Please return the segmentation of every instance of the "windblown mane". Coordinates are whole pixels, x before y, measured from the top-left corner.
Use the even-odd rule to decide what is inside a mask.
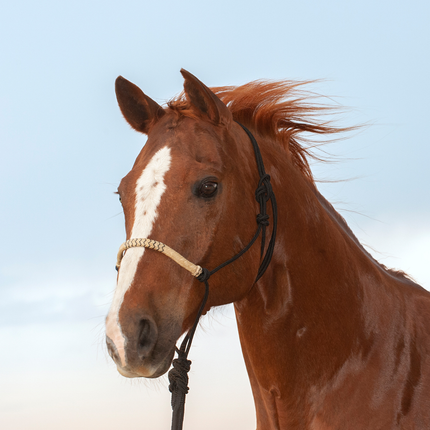
[[[336,106],[315,103],[315,99],[322,98],[317,94],[302,90],[302,86],[312,83],[314,81],[272,81],[258,80],[239,86],[212,87],[211,90],[227,105],[235,120],[278,142],[290,153],[293,163],[309,181],[314,182],[309,162],[310,157],[324,162],[324,158],[317,155],[312,151],[315,147],[320,146],[322,142],[312,138],[311,135],[334,135],[354,130],[360,127],[338,127],[323,118],[328,114],[339,113],[340,109]],[[364,252],[372,260],[391,275],[409,283],[414,283],[413,279],[402,271],[390,269],[376,260],[362,245],[353,233],[342,216],[332,206],[315,188],[322,202],[328,211]],[[194,116],[189,104],[182,93],[168,102],[168,107],[181,115]],[[326,143],[334,139],[326,139]]]
[[[239,86],[214,87],[210,89],[228,106],[235,120],[280,143],[291,155],[293,163],[309,180],[314,181],[308,159],[312,158],[322,160],[311,150],[322,143],[308,136],[313,134],[324,135],[331,135],[353,130],[355,127],[337,127],[328,121],[324,121],[324,116],[331,113],[339,112],[338,107],[315,103],[315,99],[320,98],[317,94],[302,90],[302,86],[312,83],[312,81],[270,81],[258,80]],[[169,101],[167,106],[183,115],[192,115],[189,105],[182,92],[178,97]]]

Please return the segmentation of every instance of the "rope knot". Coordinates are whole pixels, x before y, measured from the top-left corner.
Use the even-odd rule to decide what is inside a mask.
[[[169,390],[172,394],[172,408],[174,408],[178,401],[181,403],[185,402],[185,395],[189,392],[188,383],[188,373],[191,365],[191,361],[186,358],[186,353],[182,351],[178,350],[178,358],[173,360],[172,364],[173,368],[169,371],[168,376],[170,384],[169,385]]]
[[[272,192],[272,189],[270,181],[270,175],[266,174],[264,174],[260,179],[258,185],[258,186],[255,192],[255,197],[257,201],[257,202],[261,202],[262,200],[267,201],[270,199],[270,196]]]
[[[204,268],[202,268],[202,272],[201,273],[196,279],[201,282],[207,282],[211,275],[208,269]]]
[[[269,215],[259,213],[256,218],[257,220],[257,224],[259,224],[263,226],[269,226]]]

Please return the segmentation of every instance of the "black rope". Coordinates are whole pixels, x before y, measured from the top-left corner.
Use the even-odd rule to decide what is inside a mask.
[[[231,258],[210,271],[206,268],[202,268],[202,272],[197,279],[205,285],[205,293],[193,325],[184,338],[179,349],[175,348],[179,358],[174,359],[172,363],[173,367],[168,373],[169,383],[169,389],[172,394],[172,430],[182,430],[184,414],[185,397],[189,390],[188,385],[188,373],[192,362],[188,359],[188,355],[197,326],[207,301],[209,294],[209,286],[208,281],[211,276],[218,271],[236,260],[249,250],[262,232],[261,253],[262,260],[255,281],[259,280],[266,270],[271,260],[274,250],[277,227],[277,206],[275,196],[272,189],[270,181],[270,176],[266,174],[263,161],[259,147],[252,133],[242,124],[238,123],[244,130],[250,139],[253,146],[260,178],[255,193],[255,197],[260,207],[260,212],[256,218],[258,226],[255,234],[247,246]],[[270,199],[273,217],[273,224],[271,237],[265,256],[264,253],[266,238],[266,229],[269,225],[269,216],[267,213],[267,203]]]
[[[172,394],[171,401],[172,411],[172,430],[182,430],[184,414],[185,397],[189,390],[188,385],[188,374],[191,365],[191,361],[187,359],[197,325],[202,314],[208,298],[209,292],[209,286],[207,280],[203,280],[205,287],[205,294],[193,325],[184,338],[179,349],[175,348],[179,358],[174,359],[172,363],[173,367],[168,373],[169,383],[169,390]],[[204,269],[202,273],[208,273],[207,269]]]

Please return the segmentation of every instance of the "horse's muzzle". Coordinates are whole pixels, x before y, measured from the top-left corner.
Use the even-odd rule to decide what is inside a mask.
[[[117,366],[118,372],[122,375],[129,378],[138,377],[155,378],[160,376],[168,370],[172,361],[175,349],[175,341],[180,334],[180,326],[173,332],[168,331],[164,336],[159,337],[159,330],[154,320],[149,317],[142,318],[133,325],[134,330],[124,330],[130,332],[125,337],[125,342],[123,356],[123,361],[113,340],[108,336],[106,336],[107,351]]]

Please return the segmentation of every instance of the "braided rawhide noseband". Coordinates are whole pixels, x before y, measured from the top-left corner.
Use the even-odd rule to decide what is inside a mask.
[[[164,254],[169,257],[182,267],[190,272],[194,277],[198,277],[202,273],[202,269],[201,267],[190,262],[177,252],[163,243],[153,240],[146,238],[136,238],[128,240],[123,244],[122,244],[118,252],[117,259],[116,270],[118,270],[120,266],[124,253],[128,249],[134,247],[143,247],[156,250]]]
[[[192,263],[175,251],[163,243],[146,238],[136,238],[128,240],[121,246],[118,253],[116,267],[118,271],[125,251],[133,247],[143,247],[159,251],[172,259],[182,267],[187,270],[201,282],[205,284],[205,293],[193,325],[184,338],[179,349],[175,348],[179,358],[172,360],[173,367],[168,374],[170,384],[169,389],[172,394],[172,430],[182,430],[184,414],[185,397],[188,392],[188,374],[191,364],[187,357],[190,350],[194,334],[208,298],[209,292],[208,279],[219,270],[236,260],[249,250],[258,237],[262,232],[261,253],[262,261],[255,282],[259,280],[266,270],[272,258],[275,242],[277,227],[277,205],[270,181],[270,177],[265,171],[261,154],[257,143],[254,137],[246,127],[239,123],[250,139],[253,146],[260,178],[255,194],[256,199],[260,207],[260,212],[257,216],[258,227],[254,236],[245,248],[230,259],[210,271]],[[263,258],[266,236],[266,228],[269,224],[269,216],[267,212],[267,200],[271,201],[273,217],[273,225],[271,238],[266,253]]]

